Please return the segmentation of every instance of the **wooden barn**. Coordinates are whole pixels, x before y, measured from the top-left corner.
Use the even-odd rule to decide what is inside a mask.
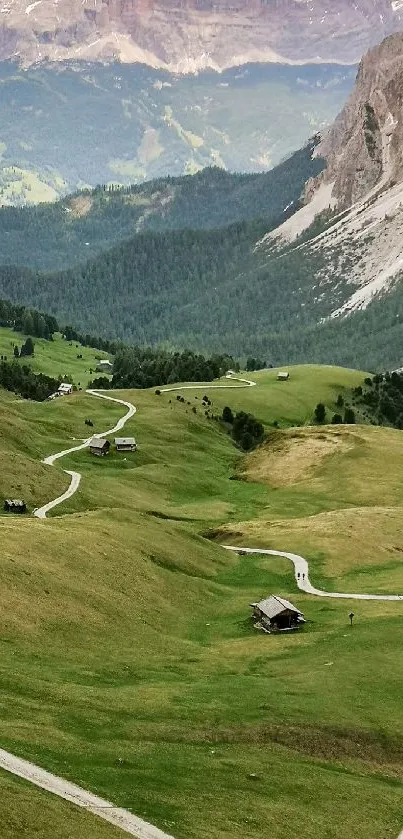
[[[288,631],[299,628],[305,621],[304,616],[293,604],[286,600],[277,596],[271,595],[271,596],[257,603],[252,603],[253,617],[266,631]]]
[[[90,440],[89,447],[91,454],[98,456],[104,456],[108,454],[110,449],[110,443],[107,439],[94,437]]]
[[[62,382],[59,386],[57,393],[61,396],[64,395],[68,395],[72,394],[73,390],[73,385],[69,383]]]
[[[121,438],[115,438],[115,443],[116,451],[121,452],[136,451],[137,447],[136,441],[134,437],[123,437]]]
[[[4,502],[4,511],[8,512],[17,513],[25,513],[27,510],[26,504],[23,500],[17,499],[6,499]]]
[[[278,373],[277,378],[278,381],[285,381],[289,380],[290,376],[289,372],[285,371],[282,371]]]

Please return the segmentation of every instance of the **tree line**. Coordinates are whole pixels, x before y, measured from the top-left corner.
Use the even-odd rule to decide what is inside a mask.
[[[17,305],[12,303],[8,300],[0,299],[0,326],[11,328],[17,332],[21,332],[29,336],[44,338],[48,340],[52,340],[53,335],[59,328],[56,318],[53,316],[39,311],[33,308],[28,308],[22,305]],[[24,354],[30,354],[29,352]]]
[[[0,386],[9,391],[16,393],[26,399],[30,399],[38,401],[43,401],[58,389],[60,381],[40,373],[34,373],[29,366],[22,364],[15,360],[10,362],[3,359],[0,362]]]

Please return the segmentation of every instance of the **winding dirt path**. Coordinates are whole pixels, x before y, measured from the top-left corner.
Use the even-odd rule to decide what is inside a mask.
[[[298,588],[305,593],[320,597],[345,599],[364,600],[387,601],[403,601],[403,594],[387,595],[329,592],[318,589],[313,586],[309,579],[309,566],[307,560],[296,554],[267,549],[255,548],[248,548],[237,546],[221,545],[224,549],[241,554],[257,554],[275,556],[289,559],[294,565],[295,578]]]
[[[125,415],[119,419],[114,427],[99,434],[92,435],[79,445],[69,448],[46,457],[42,462],[47,465],[53,465],[59,459],[70,454],[83,450],[88,447],[90,440],[94,437],[101,438],[117,432],[123,428],[127,422],[136,412],[135,406],[130,402],[109,396],[99,391],[89,389],[85,392],[92,396],[120,404],[128,409]],[[43,519],[51,509],[61,504],[75,493],[79,486],[81,478],[81,473],[68,470],[63,470],[69,475],[71,479],[69,487],[63,494],[42,506],[34,511],[34,515],[39,518]]]
[[[213,385],[209,383],[205,384],[196,384],[176,386],[165,388],[161,388],[161,393],[167,393],[175,391],[189,390],[234,389],[238,389],[248,387],[254,387],[258,384],[253,381],[230,374],[226,374],[225,378],[231,381],[237,381],[241,383],[236,385],[227,385],[223,384],[219,385]]]

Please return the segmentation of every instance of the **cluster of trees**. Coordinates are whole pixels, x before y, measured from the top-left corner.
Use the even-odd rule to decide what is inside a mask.
[[[272,367],[272,364],[267,365],[266,361],[263,361],[257,358],[252,357],[248,357],[246,361],[246,371],[251,372],[261,370],[267,367],[267,366]]]
[[[223,410],[222,415],[222,421],[230,426],[230,432],[233,440],[245,451],[250,451],[264,441],[264,427],[253,415],[242,411],[234,415],[230,407],[226,406]]]
[[[377,374],[364,380],[364,387],[359,387],[355,389],[354,394],[357,402],[369,410],[372,420],[381,425],[387,424],[399,429],[403,429],[403,374],[395,371],[391,373]]]
[[[80,345],[98,349],[109,353],[115,355],[118,351],[124,347],[121,341],[116,341],[103,338],[98,335],[82,334],[69,324],[62,329],[63,335],[66,341],[79,343]]]
[[[120,349],[115,356],[112,380],[102,379],[103,384],[99,384],[100,378],[94,382],[94,386],[104,387],[107,380],[109,387],[118,388],[145,388],[182,381],[210,381],[221,376],[230,368],[235,366],[233,358],[225,355],[215,355],[208,358],[188,350],[181,353],[150,348],[133,347]]]
[[[14,346],[14,357],[17,358],[32,356],[34,353],[34,343],[31,337],[29,336],[19,350],[17,345]]]
[[[31,308],[20,305],[16,305],[7,300],[0,299],[0,326],[6,326],[27,335],[52,340],[53,333],[59,330],[57,321],[55,317]],[[13,273],[10,268],[12,280]]]
[[[60,381],[52,378],[43,374],[37,374],[33,373],[29,366],[20,364],[16,361],[5,361],[4,359],[0,361],[0,386],[25,398],[40,401],[44,400],[58,389]]]
[[[334,413],[330,420],[331,424],[355,424],[356,419],[354,410],[349,406],[344,406],[344,400],[340,393],[336,404],[338,408],[344,408],[343,414],[339,413]],[[326,424],[329,420],[327,414],[325,405],[322,403],[318,403],[314,412],[314,419],[316,424]]]

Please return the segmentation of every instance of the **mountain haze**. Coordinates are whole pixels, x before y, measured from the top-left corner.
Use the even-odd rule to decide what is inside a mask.
[[[389,0],[305,0],[278,0],[268,3],[263,0],[240,0],[235,5],[223,0],[214,3],[209,0],[186,0],[182,3],[168,0],[63,0],[54,3],[41,0],[28,4],[25,0],[2,0],[0,55],[2,59],[16,59],[26,66],[37,62],[74,60],[115,61],[144,64],[178,73],[194,72],[207,68],[219,70],[252,62],[310,63],[315,62],[355,63],[368,48],[401,26],[401,3]]]
[[[163,176],[193,173],[204,167],[214,165],[233,171],[267,171],[300,147],[317,131],[323,131],[331,122],[344,103],[353,85],[355,69],[334,66],[284,67],[276,65],[259,65],[230,70],[220,75],[206,71],[195,77],[174,75],[140,66],[86,64],[82,62],[34,67],[24,71],[7,62],[0,65],[0,204],[20,204],[50,201],[81,188],[107,183],[130,184]]]

